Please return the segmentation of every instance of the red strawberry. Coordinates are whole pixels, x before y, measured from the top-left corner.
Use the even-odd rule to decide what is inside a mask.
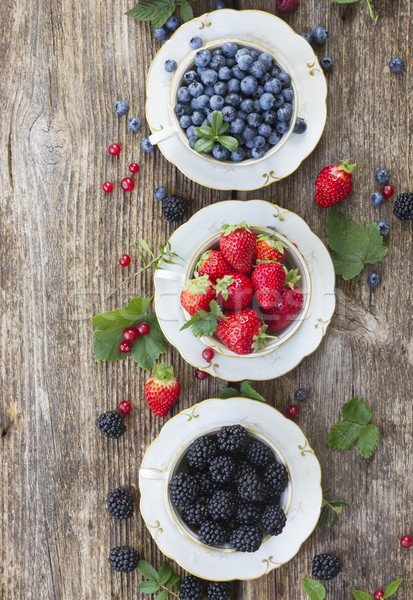
[[[276,0],[276,5],[279,12],[285,13],[290,12],[294,10],[300,6],[300,0]]]
[[[224,256],[231,266],[237,271],[244,274],[248,274],[251,270],[253,257],[256,246],[256,238],[244,221],[241,224],[232,226],[224,225],[224,232],[221,236],[220,241],[220,248]]]
[[[213,282],[209,279],[207,275],[203,275],[202,277],[198,277],[185,283],[184,287],[181,293],[180,298],[181,304],[186,311],[192,316],[200,310],[204,310],[209,311],[210,301],[215,299],[216,295]]]
[[[200,276],[207,275],[214,281],[219,278],[221,278],[233,272],[234,270],[224,257],[221,251],[211,250],[201,255],[196,267]]]
[[[178,379],[174,376],[173,367],[169,367],[164,363],[154,366],[154,375],[146,382],[144,390],[146,399],[154,414],[160,417],[164,417],[175,403],[180,394],[181,388]]]
[[[304,297],[302,291],[296,286],[293,287],[285,286],[282,291],[280,297],[273,308],[266,312],[264,316],[264,322],[268,325],[268,329],[272,331],[279,331],[289,324],[300,312],[304,303]]]
[[[330,207],[344,200],[350,195],[352,188],[352,174],[356,167],[356,164],[349,164],[349,159],[338,165],[331,165],[324,168],[318,175],[315,184],[315,202],[321,207]]]
[[[254,255],[254,262],[269,260],[274,260],[282,264],[285,262],[286,256],[286,245],[280,240],[275,237],[264,234],[258,235],[256,249]]]
[[[237,312],[224,312],[225,320],[221,319],[218,325],[216,332],[217,337],[232,351],[237,354],[250,354],[255,349],[261,348],[265,346],[265,332],[267,326],[263,325],[257,313],[252,309],[244,309]]]
[[[227,275],[223,278],[216,281],[215,289],[217,294],[217,301],[227,309],[232,310],[239,310],[245,308],[251,302],[253,295],[253,287],[251,282],[246,275],[239,273],[234,273],[230,275]]]
[[[251,278],[257,300],[260,305],[265,309],[269,309],[273,307],[278,298],[286,280],[286,268],[276,262],[264,262],[255,267]]]

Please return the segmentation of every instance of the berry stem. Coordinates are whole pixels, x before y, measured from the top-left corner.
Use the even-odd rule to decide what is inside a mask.
[[[169,588],[168,588],[163,585],[161,585],[161,587],[163,590],[167,590],[168,592],[168,594],[170,594],[176,597],[177,598],[179,598],[179,596]]]
[[[374,22],[375,19],[375,16],[371,5],[371,1],[370,0],[366,0],[368,7],[370,16]]]

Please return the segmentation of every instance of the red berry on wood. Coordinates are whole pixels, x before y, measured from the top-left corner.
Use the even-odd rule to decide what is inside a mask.
[[[195,373],[195,377],[200,380],[204,380],[204,379],[208,378],[209,374],[206,372],[199,369],[196,369]]]
[[[411,536],[405,535],[400,539],[400,543],[403,548],[411,548],[413,544],[413,539]]]
[[[298,417],[300,412],[300,408],[296,405],[290,405],[287,409],[286,413],[289,418],[296,418]]]
[[[208,347],[204,349],[202,353],[202,357],[208,362],[212,360],[214,356],[214,351],[210,348]]]
[[[120,352],[125,353],[126,353],[130,352],[131,348],[131,346],[129,342],[124,341],[119,346],[119,348]]]
[[[130,191],[134,189],[135,184],[132,178],[126,177],[128,178],[124,178],[121,182],[121,186],[124,191]]]
[[[136,328],[139,334],[143,336],[147,335],[150,331],[150,327],[147,323],[143,322],[142,322],[138,324]]]
[[[130,343],[135,341],[138,337],[138,333],[136,329],[131,327],[127,327],[129,328],[125,328],[122,334],[122,336],[125,341]]]
[[[109,193],[113,191],[113,184],[110,182],[105,182],[102,186],[103,190],[107,193]]]
[[[130,265],[131,260],[130,256],[126,254],[125,254],[120,257],[119,262],[122,267],[126,267]]]
[[[138,164],[136,163],[132,163],[129,165],[129,169],[132,173],[136,173],[138,172],[140,168]]]
[[[382,195],[387,198],[393,196],[394,192],[394,187],[390,185],[386,185],[382,187]]]
[[[114,143],[110,145],[108,149],[109,153],[113,156],[116,156],[120,154],[121,150],[120,144]]]
[[[373,598],[375,599],[373,600],[380,600],[384,597],[385,593],[385,592],[381,590],[377,590],[374,594]]]
[[[121,414],[127,414],[131,412],[132,407],[130,402],[126,401],[123,401],[119,404],[118,409]]]

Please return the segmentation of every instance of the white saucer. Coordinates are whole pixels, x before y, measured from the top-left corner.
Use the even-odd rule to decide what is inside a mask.
[[[186,361],[193,366],[227,381],[252,380],[267,380],[279,377],[292,370],[307,356],[316,350],[325,334],[335,308],[335,272],[329,253],[323,243],[310,229],[301,217],[276,205],[260,200],[245,201],[226,201],[215,203],[201,210],[173,233],[170,239],[172,250],[184,259],[184,263],[177,265],[162,264],[162,269],[155,271],[155,308],[160,326],[169,342],[176,347]],[[199,338],[194,337],[190,329],[180,330],[186,319],[180,303],[180,294],[189,262],[205,238],[221,230],[223,223],[235,224],[243,221],[250,225],[274,227],[291,241],[296,243],[306,262],[310,273],[312,287],[311,300],[306,317],[297,332],[281,346],[265,356],[256,357],[228,356],[216,352],[211,363],[207,363],[201,356],[205,346]]]
[[[182,25],[157,53],[148,72],[147,85],[146,118],[153,134],[171,126],[168,95],[173,75],[165,71],[164,65],[166,60],[173,59],[179,64],[190,52],[189,41],[194,36],[200,36],[205,43],[221,39],[239,39],[260,45],[283,62],[292,76],[296,86],[299,105],[298,116],[304,118],[307,124],[307,131],[302,135],[293,134],[278,152],[251,165],[237,166],[226,163],[221,165],[206,160],[189,149],[177,135],[159,143],[159,148],[166,158],[192,180],[206,187],[229,190],[254,190],[268,185],[293,173],[316,146],[325,128],[327,85],[324,75],[311,46],[282,20],[271,14],[256,10],[240,10],[223,9],[202,16]]]

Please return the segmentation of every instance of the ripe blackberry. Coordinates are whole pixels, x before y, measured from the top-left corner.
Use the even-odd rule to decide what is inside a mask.
[[[227,527],[221,524],[213,522],[212,520],[208,520],[203,523],[200,528],[198,532],[199,537],[202,542],[207,545],[214,546],[220,545],[224,543],[229,541],[229,531]]]
[[[96,421],[96,425],[99,430],[106,436],[110,438],[117,439],[126,432],[126,428],[124,424],[120,415],[115,411],[109,411],[101,415],[100,415]]]
[[[108,561],[116,571],[123,572],[130,572],[134,570],[137,566],[139,561],[139,553],[134,548],[126,546],[121,547],[116,547],[111,549]]]
[[[271,504],[266,506],[262,515],[261,520],[261,525],[266,532],[274,537],[282,533],[286,523],[286,517],[284,511],[279,505]]]
[[[244,525],[234,530],[231,535],[230,540],[231,546],[235,549],[242,552],[256,552],[260,548],[262,540],[262,534],[259,528],[254,525]]]
[[[228,483],[231,479],[235,471],[236,465],[235,461],[229,456],[218,456],[210,461],[209,468],[209,472],[212,480],[217,483],[222,484]]]
[[[120,487],[113,492],[107,494],[107,498],[106,507],[110,514],[119,519],[126,519],[132,516],[134,508],[133,507],[133,499],[130,493],[122,487]]]
[[[209,582],[207,586],[206,595],[209,600],[229,600],[232,590],[232,586],[231,582]]]
[[[259,476],[254,473],[247,472],[238,478],[237,485],[237,489],[240,497],[244,500],[251,502],[264,502],[268,496],[268,489]]]
[[[288,484],[288,472],[286,468],[283,464],[279,463],[272,463],[265,468],[263,475],[263,481],[267,486],[271,495],[279,495],[284,491]]]
[[[216,488],[217,484],[213,482],[208,472],[202,472],[200,473],[195,473],[192,475],[198,486],[200,496],[204,496],[209,497]]]
[[[204,581],[192,575],[188,575],[181,581],[181,587],[179,595],[180,600],[202,600],[204,596]]]
[[[207,516],[206,500],[204,498],[200,498],[193,503],[187,506],[182,509],[182,517],[185,522],[189,525],[197,528],[206,520]]]
[[[187,207],[187,202],[181,196],[171,195],[166,198],[163,202],[162,207],[162,211],[166,219],[171,222],[175,222],[180,220],[183,216],[186,211]]]
[[[173,477],[169,484],[169,492],[171,500],[176,506],[183,507],[190,505],[196,500],[198,493],[198,484],[192,475],[182,472]]]
[[[249,444],[246,454],[247,460],[255,466],[260,468],[264,468],[269,464],[274,461],[274,455],[272,451],[269,447],[258,441],[254,441]]]
[[[234,425],[232,426],[226,426],[221,428],[216,434],[218,446],[221,452],[230,454],[237,457],[237,458],[244,455],[250,441],[247,430],[240,425]]]
[[[223,521],[225,522],[230,520],[234,513],[235,507],[235,498],[232,492],[228,490],[216,490],[207,503],[207,510],[210,517],[215,521]]]
[[[240,525],[244,525],[257,524],[260,520],[262,513],[262,509],[258,506],[244,500],[239,500],[236,505],[234,516],[234,521]]]
[[[218,450],[216,441],[212,438],[207,436],[203,436],[195,441],[189,448],[187,454],[187,458],[189,470],[192,472],[205,470],[209,464],[211,460],[217,456]]]
[[[245,474],[247,473],[254,474],[258,475],[258,471],[255,467],[245,460],[240,462],[239,462],[235,472],[233,478],[234,483],[237,484],[240,477]]]
[[[394,204],[393,209],[393,214],[401,220],[413,220],[413,193],[401,193],[397,198]]]
[[[339,559],[335,556],[331,554],[326,553],[315,556],[313,560],[312,571],[313,576],[320,580],[330,580],[337,576],[341,571],[341,563]]]

